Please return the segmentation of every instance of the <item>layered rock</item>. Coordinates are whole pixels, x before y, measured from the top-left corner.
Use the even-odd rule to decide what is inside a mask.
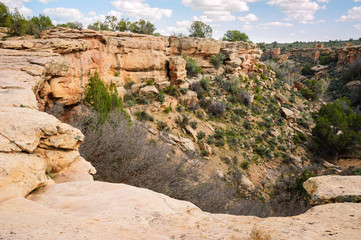
[[[298,216],[281,218],[268,218],[257,223],[252,230],[251,235],[252,239],[257,240],[287,240],[310,239],[351,239],[355,240],[360,238],[361,226],[360,222],[361,216],[361,204],[349,203],[342,204],[338,203],[314,207],[304,214]]]
[[[152,79],[154,83],[170,82],[177,84],[186,78],[186,64],[183,58],[184,54],[195,59],[202,69],[202,73],[222,73],[226,70],[231,74],[238,74],[247,75],[249,71],[253,71],[253,65],[260,57],[262,52],[255,45],[241,42],[232,43],[207,39],[181,38],[135,34],[131,33],[97,32],[90,30],[81,30],[58,28],[43,32],[40,39],[16,40],[11,39],[0,42],[1,55],[0,60],[4,69],[12,69],[12,65],[21,70],[22,79],[38,77],[45,75],[47,80],[36,86],[36,92],[41,107],[45,106],[51,100],[67,105],[77,104],[81,99],[90,74],[97,71],[106,83],[113,82],[120,90],[126,83],[133,82],[138,85]],[[221,68],[217,69],[210,63],[210,58],[222,52],[226,53],[225,69]],[[30,97],[30,93],[17,94]]]
[[[358,176],[321,176],[312,178],[306,181],[303,185],[305,189],[311,197],[311,204],[315,205],[322,204],[337,202],[361,202],[361,178]]]
[[[329,48],[324,48],[323,45],[315,44],[315,48],[311,48],[291,49],[286,51],[283,55],[283,59],[279,59],[281,62],[285,60],[290,57],[295,56],[309,59],[316,63],[319,61],[321,56],[330,54],[332,61],[337,62],[337,65],[340,67],[346,64],[351,63],[356,59],[361,57],[361,45],[354,46],[354,45],[337,48],[333,49]],[[263,57],[267,59],[280,57],[279,56],[277,49],[267,51],[263,53]]]

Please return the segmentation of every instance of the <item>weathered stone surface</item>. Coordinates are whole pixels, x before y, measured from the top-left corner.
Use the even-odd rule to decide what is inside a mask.
[[[291,105],[291,104],[286,97],[281,94],[278,94],[275,96],[277,100],[278,100],[283,104],[287,105]]]
[[[257,223],[255,225],[251,233],[251,238],[254,240],[288,240],[311,239],[324,239],[337,240],[345,239],[356,240],[360,238],[361,226],[360,222],[361,216],[361,204],[349,203],[338,203],[314,207],[305,213],[298,216],[280,218],[268,218]]]
[[[193,142],[189,139],[181,137],[176,136],[171,134],[169,134],[168,137],[169,140],[173,142],[178,143],[183,150],[186,151],[195,151],[195,147]]]
[[[189,90],[188,90],[186,94],[179,97],[178,99],[179,103],[184,104],[184,105],[189,106],[193,104],[197,104],[198,102],[197,93],[193,91]]]
[[[89,181],[93,181],[93,179],[92,175],[96,174],[96,169],[88,162],[83,158],[82,157],[78,157],[70,163],[67,167],[62,169],[60,172],[55,175],[54,180],[57,183],[72,182]]]
[[[186,66],[186,60],[182,57],[176,56],[178,57],[173,57],[169,58],[170,79],[170,80],[173,84],[177,84],[178,82],[178,80],[183,80],[187,77]]]
[[[195,141],[199,140],[197,138],[197,132],[190,126],[188,124],[185,128],[186,132],[192,136]]]
[[[201,150],[207,151],[209,154],[212,154],[212,150],[211,146],[210,146],[206,143],[203,142],[199,144]]]
[[[296,116],[294,112],[287,108],[283,107],[281,109],[281,115],[287,120],[291,120],[295,118]]]
[[[139,94],[142,95],[153,94],[157,94],[159,92],[157,88],[156,87],[152,85],[153,86],[146,86],[140,89]]]
[[[155,192],[121,184],[114,184],[98,182],[73,182],[53,185],[27,199],[14,199],[4,202],[0,206],[0,236],[4,238],[29,239],[44,239],[44,237],[60,239],[115,239],[120,237],[124,239],[248,239],[253,224],[260,219],[250,216],[234,216],[218,214],[211,214],[203,212],[194,205],[188,202],[176,200]]]
[[[306,190],[311,197],[311,204],[316,205],[329,203],[336,202],[361,202],[361,176],[321,176],[308,179],[303,185]]]
[[[17,197],[24,197],[32,191],[37,188],[45,185],[51,180],[47,178],[46,173],[46,163],[40,158],[34,155],[25,153],[4,153],[0,152],[0,202],[7,199]]]
[[[52,147],[64,149],[77,149],[80,143],[84,138],[83,134],[78,130],[60,122],[58,119],[48,114],[25,108],[11,107],[7,108],[0,108],[0,122],[2,123],[0,126],[0,134],[7,139],[10,146],[16,145],[24,151],[31,153],[40,145],[47,147]],[[5,149],[0,149],[0,151],[5,151]]]

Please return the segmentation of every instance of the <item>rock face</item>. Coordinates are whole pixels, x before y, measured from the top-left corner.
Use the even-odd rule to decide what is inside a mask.
[[[322,176],[318,177],[310,178],[303,185],[306,190],[311,197],[311,204],[316,205],[329,203],[336,202],[361,202],[361,176]]]
[[[251,233],[252,240],[281,240],[316,239],[351,239],[355,240],[360,238],[361,226],[361,204],[349,203],[340,204],[339,203],[314,207],[304,214],[298,216],[281,218],[269,218],[256,223]]]
[[[90,74],[98,70],[102,79],[107,83],[111,82],[119,88],[130,82],[137,84],[144,83],[148,80],[153,80],[154,84],[168,82],[176,84],[178,80],[184,80],[186,76],[186,64],[183,53],[195,59],[205,73],[214,73],[218,71],[210,63],[210,58],[225,50],[230,53],[224,64],[232,69],[232,74],[246,74],[253,69],[253,63],[258,61],[262,53],[255,44],[251,44],[240,42],[231,43],[207,39],[183,38],[135,34],[131,33],[97,32],[90,30],[79,30],[59,28],[42,32],[40,39],[0,41],[0,68],[17,71],[19,81],[33,82],[40,108],[54,101],[67,105],[77,104],[81,99]],[[7,94],[13,94],[19,96],[13,104],[20,105],[29,98],[33,98],[30,106],[36,105],[34,97],[30,92],[26,92],[20,88],[13,89],[10,84],[3,92]],[[40,84],[33,79],[40,80],[42,75],[46,75],[46,81]]]
[[[320,44],[315,44],[315,48],[311,48],[291,49],[286,51],[284,58],[293,56],[297,56],[310,59],[316,63],[320,60],[320,56],[330,54],[332,60],[336,62],[339,67],[340,67],[346,64],[351,63],[356,59],[361,57],[361,45],[353,46],[347,46],[334,49],[328,48],[324,48],[324,46]],[[268,59],[273,58],[277,58],[279,55],[276,48],[265,52],[264,51],[263,56]]]
[[[42,239],[46,236],[55,239],[114,239],[119,238],[126,239],[248,239],[253,226],[259,219],[255,217],[247,216],[248,217],[205,213],[194,205],[188,202],[176,200],[149,190],[136,188],[128,185],[97,182],[74,182],[53,185],[37,192],[27,199],[16,198],[3,202],[0,206],[0,225],[0,237],[7,239]]]

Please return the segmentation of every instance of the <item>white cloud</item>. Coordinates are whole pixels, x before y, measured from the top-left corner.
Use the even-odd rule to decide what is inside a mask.
[[[314,20],[315,19],[314,14],[319,10],[325,9],[326,5],[321,6],[317,2],[327,3],[329,1],[325,0],[319,0],[316,2],[314,2],[310,0],[295,0],[291,1],[287,0],[270,0],[266,3],[272,6],[276,6],[288,17],[283,20],[290,21],[297,21],[303,23]]]
[[[249,14],[243,17],[238,17],[237,19],[244,22],[249,22],[256,21],[258,20],[257,16],[251,13],[252,14]]]
[[[188,30],[190,26],[193,23],[190,21],[177,21],[176,24],[176,26],[172,27],[166,27],[166,29],[162,31],[159,31],[163,34],[168,34],[179,33],[188,34],[189,32]]]
[[[46,4],[53,1],[55,0],[37,0],[40,2]]]
[[[339,22],[354,21],[361,21],[361,7],[353,7],[352,9],[348,10],[348,15],[344,15],[340,17],[337,21]]]
[[[90,16],[96,16],[96,12],[95,11],[91,11],[87,14]]]
[[[361,30],[361,24],[356,24],[358,25],[354,25],[355,28],[359,30]],[[361,0],[360,0],[360,1],[361,1]]]
[[[72,8],[65,8],[61,7],[59,8],[47,8],[43,10],[43,14],[47,15],[48,16],[52,19],[54,24],[64,23],[77,21],[83,23],[85,29],[88,25],[93,23],[97,21],[104,21],[106,16],[102,15],[94,15],[91,17],[85,17],[82,12],[78,9]],[[108,15],[111,15],[112,12],[109,12]],[[89,15],[91,15],[90,12]]]
[[[118,10],[121,11],[126,12],[127,15],[140,19],[141,18],[146,20],[155,21],[159,20],[164,17],[163,16],[167,17],[171,17],[172,13],[172,9],[167,9],[153,8],[148,5],[150,4],[145,3],[144,4],[145,0],[117,0],[110,3]]]
[[[266,27],[270,26],[279,27],[293,27],[293,24],[289,23],[279,22],[270,22],[266,23],[260,24],[260,26],[264,26]]]
[[[189,7],[193,10],[203,12],[201,17],[206,19],[209,21],[232,21],[236,20],[236,17],[232,15],[232,12],[242,12],[249,11],[248,2],[254,2],[260,0],[214,0],[210,1],[204,0],[182,0],[182,5]]]
[[[182,3],[184,5],[193,9],[191,10],[196,10],[204,12],[209,11],[219,11],[238,12],[242,12],[247,11],[250,9],[247,5],[247,1],[245,0],[215,0],[211,1],[201,0],[183,0]]]
[[[1,0],[2,3],[9,7],[10,10],[14,10],[14,8],[17,8],[21,14],[25,15],[26,16],[31,16],[33,12],[32,10],[24,6],[23,2],[29,2],[32,0]]]
[[[223,22],[229,21],[233,21],[237,18],[230,13],[231,12],[223,11],[207,11],[202,13],[204,14],[199,17],[195,16],[193,18],[194,21],[202,21],[206,23],[216,21],[225,21]]]
[[[114,16],[119,20],[122,18],[123,14],[123,13],[113,10],[112,9],[109,13],[108,11],[108,16]]]
[[[361,0],[353,0],[356,2],[361,2]]]
[[[323,23],[327,22],[324,20],[319,20],[315,21],[302,21],[299,23],[304,24],[312,24]]]

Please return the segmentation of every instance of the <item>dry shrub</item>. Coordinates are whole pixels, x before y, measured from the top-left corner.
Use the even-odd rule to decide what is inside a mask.
[[[130,123],[126,117],[120,112],[110,112],[108,121],[102,124],[98,124],[99,114],[95,112],[90,113],[74,121],[73,125],[81,130],[86,137],[84,142],[79,149],[82,156],[93,164],[97,171],[95,178],[97,180],[118,183],[125,183],[140,187],[148,188],[155,191],[171,195],[172,191],[177,191],[185,181],[186,176],[191,174],[191,169],[184,168],[184,160],[170,160],[172,154],[169,146],[151,139],[147,138],[147,128],[142,124],[138,122],[134,122]]]
[[[287,216],[301,213],[308,209],[307,203],[292,190],[297,177],[281,179],[275,187],[275,197],[271,201],[265,202],[259,199],[256,194],[246,199],[240,194],[237,182],[232,178],[228,181],[215,175],[202,182],[197,178],[201,175],[200,168],[196,168],[187,163],[187,159],[199,157],[197,155],[175,156],[168,145],[164,144],[160,139],[156,142],[148,138],[147,128],[140,122],[131,122],[120,112],[110,112],[108,120],[99,125],[99,114],[90,111],[81,117],[75,118],[72,125],[80,129],[86,136],[85,141],[80,148],[80,152],[83,157],[92,163],[97,170],[95,180],[118,183],[124,183],[139,187],[147,188],[157,192],[163,193],[171,197],[192,202],[205,211],[216,213],[226,213],[240,215],[252,215],[261,217],[276,216]]]

